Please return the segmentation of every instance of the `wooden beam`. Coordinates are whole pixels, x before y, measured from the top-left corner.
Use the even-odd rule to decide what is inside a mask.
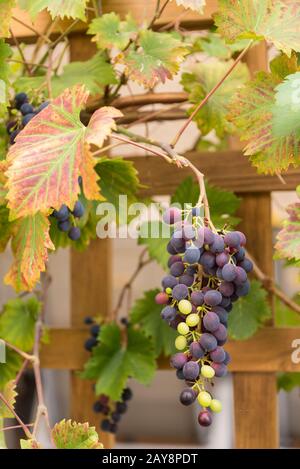
[[[200,169],[211,183],[220,187],[240,193],[250,192],[254,194],[264,192],[269,193],[273,191],[294,190],[299,183],[300,173],[299,169],[290,169],[287,173],[282,176],[287,184],[283,184],[277,176],[257,174],[256,170],[250,163],[247,157],[243,155],[242,150],[227,150],[229,151],[207,152],[188,152],[186,155],[196,167]],[[133,156],[127,158],[133,161],[138,172],[142,183],[148,186],[140,192],[142,196],[167,195],[175,191],[175,190],[183,179],[192,174],[190,170],[185,168],[176,170],[174,166],[167,163],[161,158],[149,155],[150,156]]]
[[[280,371],[291,372],[300,372],[300,364],[293,363],[291,359],[291,355],[294,350],[291,345],[293,341],[300,338],[300,328],[270,328],[261,329],[256,335],[245,341],[230,341],[226,344],[226,348],[232,357],[232,361],[229,368],[231,372],[268,373],[272,373]],[[89,356],[83,347],[84,341],[89,337],[88,328],[78,327],[67,329],[50,329],[50,343],[42,346],[41,353],[42,368],[63,369],[78,370],[82,369]],[[170,369],[169,358],[160,358],[159,363],[160,369]],[[89,314],[91,311],[89,306],[84,302],[80,302],[81,307]],[[103,300],[98,299],[102,310]]]

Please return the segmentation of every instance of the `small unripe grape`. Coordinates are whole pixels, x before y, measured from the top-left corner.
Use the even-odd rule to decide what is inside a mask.
[[[203,407],[209,407],[212,401],[211,395],[207,392],[205,391],[201,391],[198,395],[197,399],[198,399],[199,404]]]
[[[186,315],[190,314],[192,310],[192,303],[191,305],[190,301],[186,300],[182,299],[184,300],[180,300],[178,304],[178,308],[180,312]]]
[[[200,320],[198,314],[191,314],[187,316],[186,320],[186,324],[191,327],[194,327],[198,325]]]
[[[201,373],[203,377],[210,379],[214,377],[215,375],[215,371],[211,366],[207,365],[203,365],[201,369]]]
[[[189,332],[189,326],[184,322],[180,322],[182,323],[179,323],[177,327],[177,332],[178,330],[179,334],[183,335],[187,335]]]
[[[222,404],[219,400],[215,399],[212,399],[210,404],[210,408],[213,412],[218,413],[222,411]]]
[[[182,335],[181,335],[177,337],[175,341],[175,345],[176,349],[180,350],[184,350],[187,344],[187,342],[186,338]]]
[[[169,288],[165,288],[167,289],[165,290],[167,294],[171,294],[172,292],[172,288],[168,287]]]
[[[206,427],[210,426],[212,422],[212,419],[211,412],[207,410],[203,410],[199,413],[198,417],[198,421],[201,426]]]

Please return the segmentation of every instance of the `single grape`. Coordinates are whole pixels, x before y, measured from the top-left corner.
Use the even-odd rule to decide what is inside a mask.
[[[19,110],[22,105],[23,104],[27,102],[28,102],[28,97],[26,93],[22,92],[15,94],[15,108]]]
[[[215,337],[212,334],[208,333],[203,333],[200,338],[199,342],[201,346],[205,351],[209,352],[213,350],[218,346],[217,341]]]
[[[208,365],[203,365],[201,369],[201,375],[206,378],[208,379],[212,379],[215,375],[215,369]]]
[[[206,313],[203,319],[203,324],[206,330],[210,332],[213,332],[217,330],[220,325],[220,320],[217,314],[216,313],[211,311],[211,312]]]
[[[81,231],[79,227],[73,226],[70,230],[68,234],[69,238],[74,241],[78,240],[79,239],[81,235]]]
[[[128,387],[124,389],[122,393],[122,400],[125,401],[131,400],[133,396],[133,392],[132,392],[131,388]]]
[[[22,119],[22,124],[24,127],[32,120],[35,115],[34,113],[29,113],[31,114],[26,114]]]
[[[176,313],[176,309],[172,306],[165,306],[161,312],[161,315],[162,319],[168,322],[175,319]]]
[[[197,394],[193,389],[189,388],[186,388],[181,392],[180,397],[180,401],[183,405],[187,406],[192,404],[195,400],[197,396]]]
[[[178,333],[182,335],[187,335],[189,332],[189,326],[184,322],[182,322],[178,324],[177,329]]]
[[[106,395],[102,394],[99,396],[99,400],[98,398],[99,402],[100,402],[104,405],[107,405],[109,401],[109,397]]]
[[[159,292],[155,297],[155,303],[161,305],[168,304],[169,300],[169,296],[164,292]]]
[[[219,291],[211,290],[207,292],[206,292],[204,296],[204,300],[207,305],[211,306],[215,306],[221,303],[222,299],[222,296],[220,292]]]
[[[219,254],[217,254],[216,259],[216,263],[219,267],[223,267],[224,265],[228,263],[229,259],[229,257],[228,253],[222,252]]]
[[[104,421],[103,419],[100,426],[103,431],[106,432],[110,431],[110,425],[111,425],[109,420],[108,419],[104,419]]]
[[[52,214],[56,219],[60,221],[64,221],[68,219],[70,214],[67,206],[63,204],[60,208],[59,210],[54,210]]]
[[[234,232],[229,232],[225,234],[224,239],[225,244],[230,247],[233,248],[238,248],[240,245],[240,237],[238,233],[233,231]]]
[[[112,418],[113,422],[118,423],[121,419],[121,414],[117,412],[113,412],[111,415],[111,420]]]
[[[186,319],[186,324],[190,327],[194,327],[198,325],[200,321],[199,315],[194,313],[193,314],[189,314]]]
[[[240,262],[244,260],[246,252],[244,248],[242,247],[240,247],[238,251],[234,254],[234,258],[235,258],[237,262]]]
[[[173,224],[181,221],[182,219],[182,211],[178,208],[174,207],[170,207],[164,212],[163,216],[163,220],[166,224],[173,225]]]
[[[95,337],[92,337],[88,338],[85,342],[84,347],[87,351],[91,352],[93,348],[97,345],[97,339]]]
[[[98,401],[96,401],[93,406],[93,411],[96,413],[101,413],[104,407],[102,403]]]
[[[162,285],[164,289],[169,288],[173,289],[171,288],[175,287],[178,283],[178,281],[174,276],[170,275],[166,275],[162,280]]]
[[[59,230],[63,232],[67,232],[69,231],[71,227],[71,223],[69,219],[63,221],[59,221],[57,225]]]
[[[183,227],[182,231],[184,240],[187,241],[195,239],[196,235],[196,231],[194,227],[193,226],[189,224],[185,224]]]
[[[28,103],[23,103],[20,108],[21,114],[24,116],[28,114],[34,114],[34,109],[32,105]]]
[[[193,381],[197,379],[199,375],[200,371],[200,368],[198,363],[194,361],[190,361],[186,363],[183,368],[183,372],[184,378],[188,381]]]
[[[252,260],[251,262],[248,258],[244,258],[244,260],[239,263],[239,266],[243,268],[247,273],[251,272],[253,269],[253,265]]]
[[[199,403],[202,407],[209,407],[211,403],[212,399],[210,394],[206,391],[200,391],[197,398]]]
[[[185,253],[184,256],[184,262],[186,262],[190,264],[194,264],[197,263],[200,257],[200,251],[197,247],[193,246],[191,246],[187,248]]]
[[[87,315],[84,319],[84,323],[87,325],[90,325],[94,323],[94,321],[92,317],[88,316]]]
[[[188,288],[186,285],[182,284],[177,284],[179,285],[174,286],[172,293],[173,297],[175,300],[179,301],[187,297],[188,295]]]
[[[167,252],[172,255],[176,255],[177,253],[177,251],[172,245],[170,240],[167,246]]]
[[[179,277],[179,284],[183,284],[187,286],[187,287],[191,287],[193,285],[194,281],[194,276],[189,275],[185,274],[184,274]]]
[[[185,379],[183,373],[182,369],[177,369],[176,372],[176,376],[179,380],[183,380]]]
[[[212,417],[210,412],[206,410],[204,410],[200,412],[198,416],[198,421],[201,426],[206,427],[210,426],[212,422]]]
[[[181,262],[182,260],[181,256],[177,255],[174,255],[170,256],[170,257],[168,261],[168,265],[169,269],[175,262]]]
[[[185,364],[188,360],[186,354],[182,353],[177,353],[171,357],[170,362],[171,366],[176,369],[182,369]]]
[[[204,296],[202,292],[200,291],[193,291],[191,294],[191,299],[192,303],[196,306],[202,306],[204,302]]]
[[[227,339],[227,331],[226,327],[222,324],[220,324],[217,330],[214,331],[213,334],[216,338],[218,341],[222,341]]]
[[[190,344],[189,351],[193,358],[197,360],[203,358],[205,354],[205,353],[199,342],[198,342],[195,341]]]
[[[250,289],[250,284],[248,280],[246,282],[241,285],[238,285],[236,289],[236,293],[237,297],[240,297],[245,296],[249,293]],[[233,302],[233,299],[232,300]]]
[[[228,312],[224,309],[225,308],[217,307],[218,306],[214,307],[214,312],[218,315],[220,322],[221,323],[225,326],[227,326],[228,318]],[[219,308],[218,310],[216,309]]]
[[[226,297],[230,297],[234,292],[235,288],[233,283],[225,281],[222,281],[220,284],[219,289],[220,293],[224,296]]]
[[[74,217],[79,218],[81,218],[83,215],[85,210],[83,205],[80,200],[76,201],[74,208],[72,214],[73,212]]]
[[[179,261],[181,262],[176,262],[173,264],[172,265],[170,269],[170,272],[172,276],[177,277],[181,276],[183,273],[185,268],[183,262]]]
[[[218,413],[222,411],[222,404],[219,400],[215,399],[212,399],[211,403],[210,404],[210,408],[214,413]]]
[[[179,301],[178,306],[179,311],[183,314],[186,315],[190,314],[192,310],[192,304],[187,300],[183,299]]]
[[[222,347],[218,346],[216,349],[211,352],[210,353],[210,358],[211,358],[213,362],[218,363],[223,363],[225,359],[226,355],[224,350]]]
[[[226,350],[225,352],[225,357],[224,362],[223,360],[224,365],[228,365],[230,363],[231,359],[230,355]]]
[[[177,337],[175,341],[175,346],[177,350],[183,350],[185,349],[187,345],[187,341],[185,337],[181,335]]]
[[[90,333],[92,336],[97,338],[99,334],[100,330],[100,325],[96,324],[92,325],[90,329]]]
[[[199,263],[204,267],[209,268],[211,268],[215,266],[215,259],[216,259],[214,254],[210,252],[206,251],[201,255]]]
[[[234,281],[236,285],[241,285],[247,281],[247,274],[245,270],[242,267],[238,266],[236,268],[236,277]]]
[[[120,413],[121,414],[127,413],[126,412],[128,408],[127,404],[124,402],[117,402],[116,405],[116,412]]]
[[[209,228],[205,227],[204,230],[204,243],[210,245],[214,242],[214,235],[212,231]]]
[[[216,377],[224,377],[227,373],[227,366],[223,363],[212,363],[211,367],[214,371]]]
[[[236,231],[236,232],[239,236],[240,238],[240,242],[241,246],[245,246],[246,244],[246,238],[245,234],[240,231]]]
[[[215,234],[213,243],[210,246],[210,251],[213,253],[222,253],[224,250],[225,246],[223,237],[217,234]]]
[[[236,277],[236,266],[232,264],[227,263],[222,269],[222,275],[224,280],[228,282],[229,282],[233,281]]]

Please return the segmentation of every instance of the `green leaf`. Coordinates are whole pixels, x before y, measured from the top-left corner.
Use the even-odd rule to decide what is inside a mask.
[[[84,85],[91,95],[102,93],[105,85],[111,84],[115,84],[118,82],[112,65],[108,63],[104,55],[100,53],[97,53],[89,60],[82,62],[73,62],[65,66],[61,74],[52,78],[51,83],[53,97],[55,98],[63,92],[66,88],[70,88],[78,84]],[[31,93],[37,89],[44,90],[46,97],[48,94],[48,90],[46,76],[39,76],[35,77],[20,77],[15,84],[15,88],[24,92]]]
[[[69,420],[64,419],[55,425],[52,431],[52,436],[55,444],[58,449],[102,449],[103,445],[99,441],[99,436],[96,431],[95,427],[90,427],[88,423],[79,423]]]
[[[273,134],[279,137],[285,137],[295,132],[297,136],[299,136],[300,124],[300,72],[295,73],[287,76],[283,82],[275,88],[275,98],[276,102],[272,109],[273,117]]]
[[[41,10],[47,9],[51,15],[52,19],[58,17],[62,18],[66,17],[75,19],[77,18],[83,21],[87,20],[86,19],[85,11],[88,1],[89,0],[18,0],[20,8],[28,12],[34,19]]]
[[[96,42],[99,49],[107,49],[116,48],[122,50],[128,45],[129,41],[134,39],[138,32],[138,26],[134,19],[128,14],[125,21],[121,21],[119,15],[113,12],[102,15],[103,16],[93,19],[88,30],[88,34],[94,35],[93,41]]]
[[[0,362],[0,391],[3,391],[4,388],[7,383],[15,378],[21,366],[22,360],[20,356],[15,352],[11,350],[6,347],[6,361],[7,362],[3,363]],[[0,338],[2,338],[1,332],[0,334]]]
[[[257,168],[259,173],[269,173],[273,174],[287,169],[292,164],[296,165],[300,163],[299,154],[299,137],[294,134],[283,136],[276,135],[273,130],[273,110],[275,102],[275,89],[278,84],[278,78],[268,73],[259,72],[254,80],[250,82],[236,94],[230,105],[230,113],[228,117],[235,125],[242,141],[248,141],[247,145],[244,150],[246,154]]]
[[[300,327],[300,317],[298,313],[291,309],[283,303],[276,297],[275,300],[275,323],[276,327]],[[300,296],[296,295],[293,299],[297,304],[300,304]]]
[[[176,331],[163,321],[160,315],[163,306],[155,304],[155,296],[160,290],[157,289],[144,292],[144,297],[137,300],[133,306],[130,313],[130,323],[140,325],[142,332],[153,341],[156,358],[162,354],[168,356],[176,352],[174,344],[177,335]]]
[[[191,206],[195,206],[199,198],[200,191],[199,189],[199,185],[195,183],[194,179],[190,176],[181,182],[171,197],[171,204],[178,204],[183,207],[186,204],[190,204]]]
[[[135,330],[131,327],[127,329],[127,339],[122,338],[121,331],[115,323],[104,325],[101,329],[98,346],[93,349],[92,356],[85,365],[85,369],[81,374],[82,378],[96,380],[96,394],[106,394],[113,400],[119,400],[128,378],[131,377],[143,384],[149,384],[155,372],[155,357],[151,342],[141,331]]]
[[[297,202],[288,206],[287,211],[289,218],[283,222],[283,227],[277,235],[277,241],[275,245],[276,253],[276,258],[282,258],[293,259],[299,262],[300,258],[300,202]]]
[[[142,223],[140,227],[140,234],[138,240],[138,244],[147,246],[148,250],[149,257],[155,260],[161,265],[164,270],[167,270],[167,266],[169,255],[167,251],[167,245],[170,239],[171,234],[170,232],[170,228],[159,220],[152,220],[154,221],[146,222]]]
[[[227,60],[231,58],[234,53],[242,50],[248,45],[249,41],[245,39],[244,40],[240,40],[232,44],[227,44],[223,38],[217,33],[209,31],[205,37],[197,37],[193,45],[193,52],[204,52],[206,55],[223,60]]]
[[[0,116],[2,116],[7,106],[8,102],[9,68],[7,62],[7,58],[11,56],[11,49],[9,45],[5,43],[3,39],[0,39]],[[0,3],[0,10],[1,8],[1,1]],[[3,131],[6,128],[4,127]],[[1,11],[0,16],[1,17]],[[0,20],[1,23],[1,18]]]
[[[34,296],[26,300],[19,298],[9,300],[4,306],[0,316],[0,337],[26,352],[30,352],[33,347],[34,341],[34,336],[35,324],[41,309],[41,304]]]
[[[10,33],[9,28],[12,15],[12,11],[14,6],[15,6],[15,0],[0,0],[0,38],[5,38],[10,37]]]
[[[174,75],[178,73],[180,65],[189,51],[183,42],[168,33],[159,33],[148,30],[142,30],[139,34],[138,45],[133,44],[124,52],[119,54],[117,61],[125,65],[125,73],[131,79],[146,87],[151,88],[160,82],[165,83],[166,79],[171,79]]]
[[[6,248],[8,242],[12,234],[13,225],[14,224],[9,221],[9,211],[5,206],[1,205],[0,208],[0,252],[3,252]]]
[[[227,120],[228,109],[228,105],[237,89],[238,89],[249,79],[249,74],[246,65],[240,63],[233,71],[230,76],[214,94],[208,102],[196,115],[194,119],[202,133],[206,135],[214,128],[218,137],[222,138],[225,134],[233,131],[233,124]],[[182,83],[185,90],[189,95],[189,101],[193,104],[199,104],[221,79],[232,64],[232,60],[225,62],[215,59],[214,60],[189,66],[189,72],[182,75]],[[195,109],[194,105],[190,111],[190,113]]]
[[[274,77],[280,79],[278,80],[282,80],[287,76],[294,73],[298,70],[298,61],[297,54],[293,53],[290,58],[285,54],[282,53],[275,57],[270,63],[270,69]]]
[[[266,39],[274,44],[276,48],[280,49],[288,55],[291,55],[292,50],[300,52],[300,5],[298,0],[290,0],[286,1],[276,0],[219,0],[219,6],[218,11],[214,16],[215,23],[218,27],[218,32],[230,42],[245,38],[260,40]]]
[[[288,392],[292,391],[295,387],[300,387],[300,373],[298,372],[291,372],[287,373],[280,373],[277,380],[277,384],[278,390],[283,390]]]
[[[9,404],[11,408],[14,408],[15,403],[17,394],[16,389],[16,384],[14,380],[11,380],[5,384],[2,394],[6,400]],[[11,412],[3,401],[0,401],[0,422],[2,418],[14,418],[14,416],[12,412]],[[1,432],[1,427],[0,430]]]
[[[258,281],[251,281],[251,288],[249,294],[235,302],[232,310],[229,315],[228,327],[228,331],[231,338],[237,340],[246,340],[255,334],[259,328],[263,326],[264,322],[271,317],[271,310],[267,298],[267,292]]]

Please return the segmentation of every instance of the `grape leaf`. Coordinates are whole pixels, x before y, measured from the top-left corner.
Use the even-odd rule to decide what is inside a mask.
[[[84,191],[87,198],[99,199],[100,197],[96,174],[93,167],[96,162],[88,150],[88,143],[93,143],[101,146],[104,140],[110,133],[115,124],[113,118],[122,115],[119,111],[110,107],[101,108],[94,113],[87,128],[81,122],[79,116],[81,108],[86,102],[88,95],[83,86],[76,86],[71,89],[67,89],[48,106],[32,119],[16,138],[16,143],[10,147],[7,159],[10,165],[6,174],[8,181],[8,207],[13,211],[12,216],[17,217],[33,214],[39,211],[48,213],[50,207],[58,209],[63,203],[72,208],[77,200],[79,191],[78,176],[82,174]]]
[[[233,124],[227,120],[228,109],[227,106],[236,90],[240,88],[245,83],[249,77],[249,73],[245,64],[239,64],[235,69],[230,76],[216,92],[209,101],[196,115],[194,119],[202,133],[206,135],[214,128],[218,137],[223,138],[224,134],[232,132],[233,128]],[[182,75],[182,83],[185,90],[189,95],[189,101],[194,104],[199,104],[211,90],[222,78],[232,63],[232,60],[226,62],[216,59],[213,60],[189,66],[189,72]],[[190,111],[191,113],[194,109],[194,105]]]
[[[47,9],[51,15],[52,19],[56,17],[64,18],[65,17],[83,20],[81,21],[86,21],[85,9],[89,0],[28,0],[27,0],[18,0],[19,5],[21,9],[26,10],[34,19],[41,10]]]
[[[10,36],[10,32],[9,29],[12,13],[13,8],[15,5],[15,0],[0,0],[0,38],[6,38]]]
[[[19,298],[9,300],[4,306],[0,316],[0,337],[6,340],[17,347],[26,352],[30,352],[33,347],[34,341],[34,336],[35,324],[41,309],[41,303],[34,296],[26,300]]]
[[[107,49],[116,48],[122,50],[128,45],[129,41],[134,39],[138,32],[138,27],[134,19],[128,14],[125,21],[121,21],[119,15],[113,12],[102,15],[103,16],[93,19],[88,30],[88,34],[94,35],[93,41],[96,42],[99,49]]]
[[[7,383],[11,380],[15,379],[16,376],[20,368],[22,361],[21,357],[15,352],[11,350],[6,347],[6,359],[5,363],[0,363],[0,391],[3,391],[4,388]],[[0,337],[1,339],[1,334]]]
[[[231,42],[245,38],[260,40],[265,39],[273,43],[276,47],[291,56],[292,49],[300,53],[300,5],[298,0],[219,0],[219,7],[218,11],[214,16],[215,23],[218,27],[218,32]]]
[[[11,407],[14,408],[15,403],[17,394],[16,389],[16,384],[14,380],[11,380],[5,384],[2,394]],[[13,418],[14,416],[3,401],[0,401],[0,420],[3,418]],[[1,432],[1,427],[0,430]]]
[[[290,372],[286,373],[280,373],[277,379],[277,384],[278,390],[283,390],[287,392],[289,392],[296,388],[300,387],[300,373],[298,372]]]
[[[42,446],[37,440],[33,439],[29,439],[25,440],[26,439],[20,439],[20,445],[21,449],[27,450],[30,449],[41,449],[42,447]]]
[[[52,435],[55,444],[58,449],[102,449],[103,447],[99,440],[99,437],[96,431],[95,427],[90,427],[88,423],[79,423],[69,420],[64,419],[53,426]]]
[[[203,8],[204,8],[206,4],[206,0],[175,0],[178,6],[182,6],[187,9],[188,8],[199,13],[203,13]]]
[[[148,30],[144,30],[140,32],[137,46],[132,44],[125,52],[119,54],[115,61],[125,64],[125,74],[133,80],[146,87],[152,88],[159,82],[165,83],[166,79],[171,79],[179,70],[180,65],[189,51],[187,47],[178,39],[167,33],[159,33]]]
[[[275,300],[275,323],[276,327],[300,327],[300,317],[298,313],[293,310],[283,303],[276,297]],[[293,299],[297,304],[300,304],[300,297],[298,293]]]
[[[279,137],[284,137],[294,133],[299,137],[300,123],[300,71],[287,76],[284,81],[275,88],[275,104],[272,109],[273,119],[273,134]]]
[[[244,151],[257,168],[259,173],[269,173],[273,174],[280,171],[287,170],[291,164],[297,164],[300,162],[298,146],[299,146],[299,137],[293,133],[285,136],[279,136],[274,133],[273,128],[273,109],[275,102],[275,88],[279,83],[278,78],[270,74],[263,72],[259,72],[253,80],[237,93],[230,105],[230,112],[228,117],[235,125],[242,141],[248,141]]]
[[[276,252],[276,256],[279,258],[295,259],[296,261],[300,260],[300,202],[298,202],[288,206],[287,210],[289,217],[288,219],[284,221],[282,230],[277,234],[277,241],[275,245]]]
[[[263,326],[265,321],[273,316],[267,299],[267,293],[259,281],[253,280],[251,283],[251,289],[248,295],[239,299],[234,305],[232,310],[229,315],[228,328],[229,335],[232,339],[239,340],[246,340],[255,334],[259,328]]]
[[[81,374],[81,378],[96,380],[96,394],[106,394],[113,400],[119,400],[128,378],[131,377],[143,384],[148,384],[151,380],[155,371],[155,358],[151,342],[142,332],[129,327],[127,331],[127,339],[123,340],[120,328],[113,322],[102,327],[99,338],[99,344],[93,349],[92,356],[85,365],[85,369]]]
[[[224,39],[218,34],[214,32],[209,31],[205,37],[197,37],[193,43],[193,47],[192,52],[194,53],[199,52],[203,52],[210,57],[226,60],[230,59],[234,53],[242,50],[248,45],[249,41],[246,39],[240,40],[232,44],[226,43]]]
[[[53,76],[51,80],[51,85],[53,97],[56,97],[63,92],[66,88],[70,88],[78,84],[84,85],[91,95],[103,92],[105,85],[118,83],[112,65],[107,62],[103,54],[97,53],[89,60],[81,62],[73,62],[66,65],[60,75]],[[37,76],[33,77],[19,77],[14,84],[14,87],[19,91],[30,93],[34,92],[36,89],[43,90],[46,97],[48,94],[47,80],[45,76]]]
[[[48,259],[48,249],[54,249],[54,246],[49,236],[49,221],[47,217],[40,213],[22,218],[16,221],[14,225],[14,234],[12,242],[12,248],[15,259],[9,271],[4,278],[4,283],[13,286],[17,291],[26,290],[32,290],[40,276],[40,272],[45,271],[45,264]]]
[[[162,354],[168,356],[176,352],[174,344],[177,332],[162,320],[160,314],[163,306],[155,304],[155,296],[160,290],[156,289],[144,292],[144,297],[137,300],[133,306],[130,313],[130,323],[140,325],[142,332],[153,341],[156,358]]]
[[[293,53],[290,58],[285,54],[282,53],[275,57],[270,63],[270,69],[273,76],[281,81],[286,77],[294,73],[299,70],[297,54]]]
[[[13,222],[12,224],[9,220],[9,211],[5,206],[1,205],[0,208],[0,252],[2,252],[5,250],[9,240],[12,234],[13,226]]]
[[[2,116],[6,110],[8,102],[8,87],[9,79],[8,75],[9,75],[8,65],[6,60],[11,54],[11,49],[9,45],[5,43],[3,39],[0,39],[0,116]],[[1,8],[1,2],[0,4],[0,10]],[[1,18],[0,23],[1,25]],[[0,14],[1,16],[1,11]]]

